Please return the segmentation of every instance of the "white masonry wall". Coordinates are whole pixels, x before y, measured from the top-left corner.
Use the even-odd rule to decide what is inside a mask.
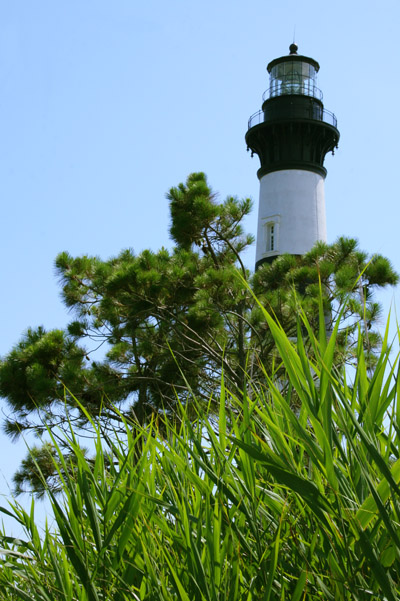
[[[324,178],[320,175],[310,171],[294,169],[272,172],[262,177],[260,181],[260,190],[256,258],[256,263],[262,259],[286,253],[301,255],[310,250],[317,241],[327,241],[324,189]]]

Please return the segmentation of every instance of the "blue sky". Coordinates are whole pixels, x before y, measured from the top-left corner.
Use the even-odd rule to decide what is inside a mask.
[[[0,175],[1,221],[0,314],[1,324],[0,355],[6,354],[28,326],[62,327],[69,317],[61,303],[53,266],[56,255],[66,249],[74,255],[93,254],[105,259],[128,247],[140,250],[170,245],[168,205],[164,194],[194,171],[204,171],[222,200],[228,194],[253,197],[256,207],[246,227],[255,234],[258,192],[258,157],[250,158],[244,140],[248,117],[261,107],[261,95],[268,86],[266,66],[269,61],[286,53],[295,33],[300,52],[320,62],[319,87],[323,90],[325,107],[336,114],[342,139],[335,157],[327,156],[326,204],[329,242],[341,234],[358,238],[363,249],[387,255],[400,272],[398,161],[400,132],[398,100],[400,96],[398,25],[400,18],[400,3],[394,0],[323,3],[310,1],[208,0],[201,1],[71,0],[0,0]],[[0,433],[0,494],[8,495],[11,476],[25,452],[23,441],[14,445]],[[382,295],[386,310],[398,291]],[[254,248],[247,258],[248,266],[254,265]]]

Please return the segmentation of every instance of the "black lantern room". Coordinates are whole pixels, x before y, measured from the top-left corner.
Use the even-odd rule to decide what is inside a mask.
[[[269,89],[264,93],[262,109],[250,117],[248,124],[248,130],[245,137],[248,148],[259,156],[261,164],[258,174],[259,179],[269,172],[285,169],[304,169],[317,172],[325,178],[326,170],[323,166],[325,155],[337,147],[340,135],[337,126],[337,121],[334,114],[324,109],[322,92],[317,86],[317,74],[320,66],[314,59],[297,54],[298,47],[294,43],[290,45],[290,54],[273,60],[267,66],[269,77]]]

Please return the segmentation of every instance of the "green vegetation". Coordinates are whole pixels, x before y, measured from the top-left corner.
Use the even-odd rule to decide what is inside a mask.
[[[28,513],[15,499],[0,512],[14,518],[24,533],[20,540],[0,534],[0,600],[47,601],[217,601],[400,600],[400,450],[399,357],[393,357],[387,328],[383,338],[375,328],[382,310],[374,298],[375,290],[398,281],[388,259],[361,252],[354,240],[340,238],[334,245],[319,244],[303,257],[283,256],[252,274],[244,267],[242,255],[253,239],[243,232],[243,221],[252,203],[231,197],[219,205],[203,174],[190,175],[186,183],[170,190],[171,234],[176,247],[137,255],[128,250],[109,260],[60,254],[56,261],[65,304],[75,315],[66,330],[31,329],[0,363],[0,394],[7,399],[11,412],[4,429],[13,438],[32,431],[40,438],[40,446],[33,446],[14,478],[17,493],[26,490],[48,497],[55,519],[41,531],[35,521],[34,500]],[[80,446],[83,434],[95,440],[92,454]]]
[[[204,412],[204,403],[192,396],[191,403],[175,403],[179,418],[172,421],[157,413],[145,424],[134,427],[120,415],[125,430],[105,439],[100,422],[90,422],[97,434],[95,460],[87,460],[75,437],[73,421],[67,434],[60,432],[73,460],[67,459],[56,437],[52,437],[63,495],[57,495],[43,482],[54,511],[56,528],[40,533],[35,524],[33,506],[29,514],[15,502],[1,511],[13,515],[25,530],[25,540],[3,538],[0,571],[0,598],[9,600],[62,601],[140,601],[345,600],[400,600],[400,419],[398,357],[391,363],[387,329],[373,371],[367,368],[368,355],[360,328],[354,368],[336,369],[334,362],[341,321],[336,319],[334,331],[325,335],[326,311],[320,301],[317,338],[304,312],[299,311],[296,342],[290,341],[281,325],[259,306],[276,348],[275,369],[265,370],[263,380],[247,375],[245,393],[238,395],[220,382],[219,414]],[[82,404],[79,409],[89,422],[92,418]],[[142,452],[138,457],[138,439]]]
[[[104,438],[125,430],[124,419],[146,426],[158,418],[176,417],[179,405],[184,405],[187,416],[197,419],[193,396],[204,412],[212,397],[211,412],[217,413],[222,370],[227,387],[238,399],[242,395],[247,371],[254,386],[263,386],[265,375],[275,373],[277,362],[276,343],[261,309],[254,300],[252,292],[277,320],[291,339],[297,336],[297,314],[301,305],[314,332],[319,331],[318,304],[322,292],[326,325],[332,329],[341,313],[341,329],[337,332],[334,363],[337,369],[357,361],[358,330],[360,326],[367,367],[373,368],[381,340],[375,326],[380,316],[380,307],[374,298],[374,290],[397,282],[398,277],[386,258],[361,252],[354,240],[340,238],[334,245],[319,244],[304,257],[283,256],[252,274],[243,265],[243,254],[253,239],[243,231],[243,221],[251,207],[250,201],[229,197],[219,205],[203,173],[196,173],[168,193],[171,217],[170,232],[175,245],[171,250],[145,251],[137,255],[128,250],[107,261],[87,256],[74,258],[63,252],[56,259],[56,269],[61,282],[64,303],[75,317],[65,330],[29,329],[23,338],[0,363],[0,395],[7,399],[10,412],[4,427],[7,434],[15,438],[31,430],[40,437],[45,433],[44,422],[57,437],[60,427],[69,426],[65,419],[66,409],[75,431],[93,433],[91,417],[100,429]],[[59,481],[52,459],[54,448],[47,443],[25,460],[15,476],[16,491],[44,491],[36,464],[40,467],[48,483],[57,489]],[[312,357],[314,351],[311,338],[303,327],[302,334],[307,354]],[[70,451],[62,436],[57,439],[66,457]]]

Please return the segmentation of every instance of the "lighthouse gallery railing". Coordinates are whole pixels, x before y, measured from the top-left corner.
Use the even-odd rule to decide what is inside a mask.
[[[337,126],[337,118],[333,113],[325,109],[312,107],[306,115],[304,107],[297,107],[295,104],[291,109],[287,116],[293,119],[297,118],[302,120],[306,119],[322,121],[331,125],[336,128]],[[259,110],[250,117],[248,121],[248,129],[265,122],[264,110]]]

